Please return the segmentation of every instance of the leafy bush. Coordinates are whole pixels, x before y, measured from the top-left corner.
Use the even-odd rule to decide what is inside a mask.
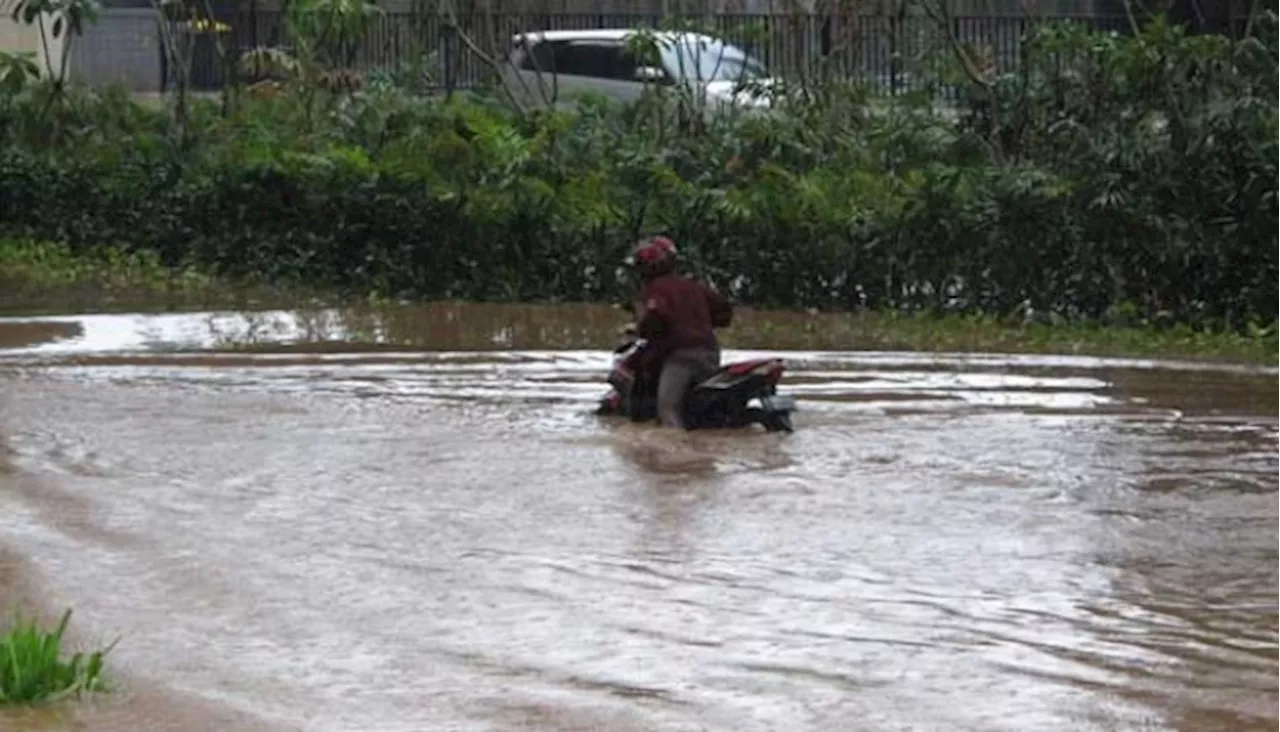
[[[67,659],[62,658],[63,636],[72,613],[67,610],[54,630],[42,630],[35,621],[17,616],[0,637],[0,704],[26,704],[53,700],[87,691],[99,691],[104,689],[103,660],[112,647],[86,655],[78,652]]]
[[[642,232],[663,230],[675,237],[693,268],[739,299],[761,306],[975,313],[1026,318],[1140,320],[1240,329],[1275,323],[1277,306],[1275,41],[1194,37],[1156,21],[1133,39],[1052,25],[1029,37],[1022,71],[975,86],[956,116],[936,109],[927,99],[877,99],[865,90],[833,82],[770,115],[730,115],[694,125],[667,117],[651,98],[627,108],[585,98],[575,111],[517,114],[490,98],[460,95],[449,101],[415,98],[378,83],[362,93],[280,92],[246,101],[223,118],[211,108],[195,111],[183,135],[118,99],[84,96],[71,109],[100,109],[98,124],[85,112],[58,146],[41,146],[17,124],[0,125],[0,234],[66,241],[79,250],[110,244],[155,252],[169,266],[192,265],[216,274],[398,297],[524,300],[598,300],[619,295],[618,263],[627,244]],[[0,107],[16,119],[37,94],[26,90]]]

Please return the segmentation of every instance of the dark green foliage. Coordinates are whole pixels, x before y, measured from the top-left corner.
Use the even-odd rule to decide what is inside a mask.
[[[629,242],[641,232],[663,230],[675,237],[692,267],[741,300],[759,306],[977,313],[1038,319],[1169,322],[1243,330],[1274,324],[1277,310],[1277,138],[1275,42],[1191,37],[1157,21],[1136,38],[1112,37],[1064,26],[1049,26],[1028,39],[1023,71],[978,87],[956,115],[938,111],[926,100],[892,101],[833,85],[768,115],[720,117],[709,124],[680,127],[652,99],[627,110],[586,99],[575,112],[515,114],[487,99],[421,100],[391,91],[249,100],[227,118],[197,112],[183,138],[117,100],[82,100],[66,141],[54,149],[34,144],[18,122],[4,125],[5,151],[0,154],[0,234],[66,241],[75,249],[111,245],[157,252],[167,265],[193,265],[214,274],[393,297],[522,300],[599,300],[618,296],[617,266]],[[25,101],[11,98],[1,108],[20,121]],[[92,105],[100,107],[101,130],[88,123]]]

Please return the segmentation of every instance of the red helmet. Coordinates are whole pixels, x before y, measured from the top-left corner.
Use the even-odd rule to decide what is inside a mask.
[[[665,236],[653,236],[641,240],[636,246],[628,259],[628,263],[635,267],[642,276],[651,278],[674,271],[677,252],[674,242]]]

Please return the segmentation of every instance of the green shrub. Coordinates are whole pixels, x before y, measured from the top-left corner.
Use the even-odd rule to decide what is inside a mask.
[[[67,610],[54,630],[42,630],[36,622],[17,615],[0,636],[0,704],[27,704],[54,700],[87,691],[91,692],[104,690],[103,661],[114,645],[87,655],[77,652],[68,659],[63,658],[63,637],[72,611]]]
[[[247,102],[227,117],[196,109],[186,134],[156,131],[154,116],[116,111],[103,117],[110,132],[86,132],[50,149],[11,135],[0,159],[0,234],[69,242],[77,250],[112,244],[156,253],[166,265],[193,265],[214,274],[393,297],[523,300],[600,300],[620,294],[617,264],[631,239],[659,229],[675,237],[693,268],[739,299],[760,306],[969,313],[1039,319],[1129,319],[1241,330],[1275,323],[1277,309],[1275,43],[1189,37],[1157,21],[1133,39],[1052,26],[1027,39],[1025,69],[973,94],[952,119],[922,100],[868,102],[866,90],[834,83],[775,115],[728,117],[689,128],[641,103],[626,108],[587,98],[575,112],[516,114],[490,99],[460,95],[452,101],[418,99],[384,88],[356,95],[290,94]]]

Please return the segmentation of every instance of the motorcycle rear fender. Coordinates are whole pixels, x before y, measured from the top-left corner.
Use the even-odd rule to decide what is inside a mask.
[[[783,362],[779,359],[760,359],[758,360],[730,363],[711,376],[698,383],[698,387],[712,389],[723,389],[732,388],[745,381],[752,379],[761,379],[770,384],[776,385],[781,378],[784,368]]]

